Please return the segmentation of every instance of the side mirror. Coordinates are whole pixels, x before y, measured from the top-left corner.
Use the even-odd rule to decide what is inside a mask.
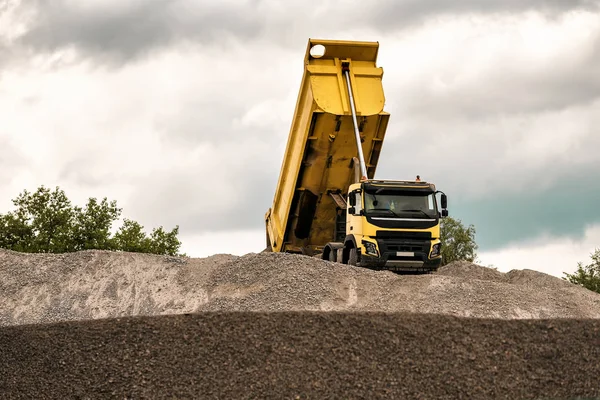
[[[350,206],[354,207],[356,204],[356,192],[353,192],[349,194],[349,202]],[[354,214],[354,212],[351,213]]]
[[[443,209],[442,212],[442,217],[447,217],[449,214],[447,209]]]
[[[444,209],[448,208],[447,207],[447,195],[442,193],[441,198],[441,207]]]
[[[356,211],[355,207],[351,207],[348,209],[348,213],[352,215],[353,215],[357,212]]]

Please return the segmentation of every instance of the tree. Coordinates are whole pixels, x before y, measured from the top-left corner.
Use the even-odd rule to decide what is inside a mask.
[[[116,247],[124,251],[133,252],[149,253],[151,248],[150,240],[145,233],[142,226],[138,222],[127,219],[125,219],[123,225],[115,235],[114,239]]]
[[[579,261],[577,270],[572,274],[564,273],[566,277],[562,277],[572,283],[580,285],[590,290],[600,293],[600,249],[595,249],[594,253],[590,255],[593,263],[586,265]]]
[[[0,230],[1,238],[0,243],[2,247],[24,252],[62,252],[71,251],[71,228],[74,212],[70,202],[63,192],[57,188],[54,192],[41,186],[34,194],[25,190],[12,202],[18,209],[14,212],[0,216],[1,221]]]
[[[176,254],[181,244],[177,237],[179,230],[179,225],[169,232],[165,232],[162,226],[158,228],[154,228],[150,236],[150,252],[157,254]]]
[[[477,256],[476,251],[479,248],[475,241],[475,228],[472,224],[465,228],[460,220],[449,217],[445,217],[442,221],[441,227],[442,255],[442,266],[454,261],[465,260],[471,262],[475,261]]]
[[[89,198],[84,210],[78,207],[74,208],[73,234],[74,246],[74,250],[80,250],[95,249],[106,250],[119,249],[114,244],[114,240],[110,238],[110,230],[113,224],[120,216],[122,210],[117,207],[116,201],[108,202],[105,197],[100,203],[94,198]]]
[[[73,206],[63,191],[57,187],[52,191],[42,185],[34,194],[24,190],[13,202],[16,210],[0,215],[0,248],[32,253],[42,252],[51,253],[63,253],[89,249],[112,250],[172,255],[177,255],[181,244],[177,237],[179,230],[179,225],[168,233],[161,227],[153,229],[152,234],[148,237],[139,223],[126,218],[120,229],[111,237],[112,226],[120,217],[122,209],[118,208],[116,201],[109,201],[105,198],[99,202],[96,198],[89,198],[84,208]]]

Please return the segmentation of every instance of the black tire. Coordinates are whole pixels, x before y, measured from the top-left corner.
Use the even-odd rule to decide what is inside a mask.
[[[348,261],[348,265],[351,265],[356,266],[358,263],[358,254],[357,249],[353,247],[353,248],[350,249],[349,254]]]
[[[307,247],[302,247],[301,252],[303,255],[312,257],[313,255],[314,257],[314,252],[311,248]]]
[[[328,259],[328,260],[332,262],[336,262],[337,257],[336,256],[337,251],[332,249],[329,254]]]

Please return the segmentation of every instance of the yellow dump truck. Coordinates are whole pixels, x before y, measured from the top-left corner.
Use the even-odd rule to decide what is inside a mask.
[[[385,269],[403,271],[428,271],[437,269],[441,263],[440,219],[448,215],[446,194],[436,190],[435,184],[415,180],[376,180],[374,176],[390,115],[383,110],[385,99],[382,85],[383,69],[376,66],[379,42],[332,41],[311,39],[308,44],[304,64],[304,73],[272,207],[265,214],[268,251],[320,255],[323,259],[376,269]]]

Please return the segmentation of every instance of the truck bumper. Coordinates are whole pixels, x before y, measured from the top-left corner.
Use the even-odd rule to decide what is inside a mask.
[[[378,269],[396,271],[403,271],[408,272],[412,271],[417,272],[428,272],[437,270],[441,264],[441,257],[433,259],[427,259],[424,255],[419,259],[404,260],[392,259],[388,259],[389,255],[385,254],[381,257],[373,256],[364,254],[366,255],[361,255],[358,266],[374,269]]]

